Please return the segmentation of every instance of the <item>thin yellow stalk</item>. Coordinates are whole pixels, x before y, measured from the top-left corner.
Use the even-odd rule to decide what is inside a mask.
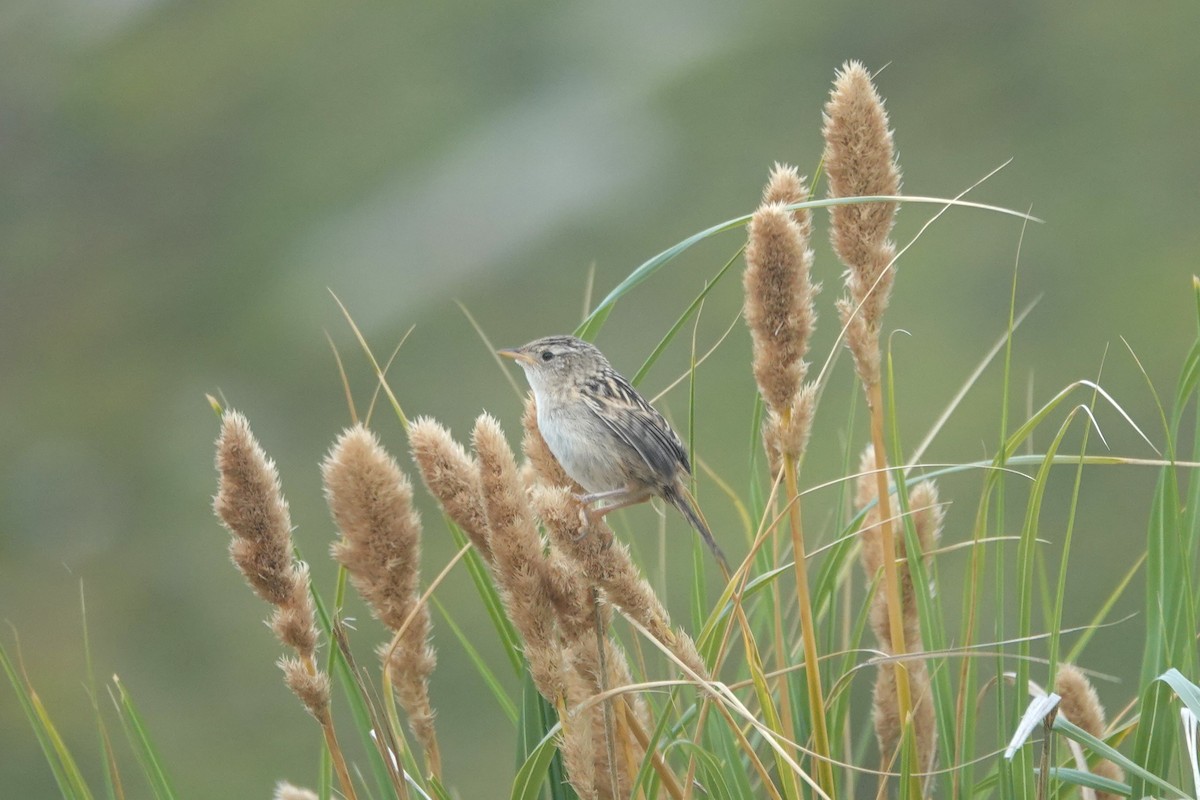
[[[797,599],[800,616],[802,641],[805,655],[805,671],[813,730],[816,772],[818,781],[825,792],[832,795],[834,791],[832,765],[829,760],[830,750],[820,675],[814,622],[806,566],[806,559],[799,499],[796,495],[796,464],[792,455],[784,455],[785,485],[788,506],[789,526],[793,544]]]
[[[594,629],[599,662],[598,679],[600,692],[605,694],[609,690],[608,679],[608,667],[606,655],[606,638],[605,623],[599,602],[599,594],[597,589],[593,587],[591,596],[593,611]],[[617,768],[616,755],[616,732],[611,699],[605,699],[601,704],[605,736],[605,746],[607,751],[610,786],[612,792],[616,793],[620,784]]]
[[[772,581],[772,591],[774,607],[777,611],[774,615],[774,645],[776,652],[777,674],[785,675],[789,665],[790,649],[784,645],[783,624],[783,603],[778,581]],[[785,678],[778,682],[779,701],[781,707],[784,711],[781,720],[785,737],[790,741],[797,741],[795,727],[790,709],[792,708],[789,681]],[[774,563],[778,563],[777,557]]]
[[[326,706],[318,721],[321,727],[328,750],[343,793],[348,800],[357,800],[357,798],[344,756],[338,743],[331,716]],[[310,677],[315,677],[320,673],[311,655],[304,655],[302,661],[305,670]]]
[[[884,587],[887,597],[889,628],[893,655],[900,657],[894,660],[893,665],[895,670],[898,714],[903,725],[907,725],[910,719],[912,704],[908,674],[902,658],[907,652],[903,623],[900,582],[896,561],[896,553],[890,506],[886,446],[884,431],[881,384],[877,374],[869,386],[868,401],[871,419],[871,431],[875,457],[880,539],[883,556]]]
[[[665,763],[657,749],[651,749],[649,736],[643,728],[623,697],[618,707],[627,724],[630,731],[643,750],[650,753],[651,764],[669,795],[676,800],[683,800],[685,793],[674,774]],[[691,783],[689,775],[689,787]]]

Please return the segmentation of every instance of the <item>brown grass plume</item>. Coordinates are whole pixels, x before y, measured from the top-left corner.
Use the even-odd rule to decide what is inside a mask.
[[[1062,698],[1058,710],[1070,721],[1098,739],[1103,739],[1106,734],[1106,724],[1105,711],[1092,685],[1083,672],[1073,665],[1064,663],[1059,665],[1055,680],[1054,690]],[[1101,759],[1091,769],[1091,773],[1119,782],[1124,782],[1125,776],[1123,769],[1112,761]],[[1097,800],[1117,800],[1118,795],[1097,791]]]
[[[492,561],[488,522],[477,463],[440,423],[431,418],[423,417],[414,421],[409,430],[410,446],[426,487],[437,498],[448,515],[466,534],[486,564]]]
[[[899,195],[901,174],[895,162],[892,133],[884,106],[864,65],[850,60],[838,73],[824,113],[825,165],[832,197]],[[867,385],[878,373],[878,337],[882,316],[889,300],[894,277],[891,266],[896,250],[888,239],[897,209],[895,201],[841,205],[830,207],[833,247],[846,268],[847,297],[837,303],[842,322],[847,328],[847,345],[851,350],[861,379]]]
[[[333,557],[347,569],[352,583],[374,615],[398,636],[393,644],[380,647],[388,677],[409,720],[409,727],[425,751],[432,773],[440,774],[440,761],[434,727],[434,713],[429,696],[429,678],[436,664],[436,653],[429,642],[431,624],[428,606],[419,603],[420,589],[419,577],[421,521],[413,505],[412,485],[372,432],[359,424],[342,433],[322,465],[326,498],[342,538],[331,546]]]
[[[220,479],[213,510],[233,536],[230,551],[235,564],[257,594],[275,607],[271,627],[281,642],[295,651],[297,657],[282,657],[278,662],[288,686],[320,724],[344,795],[353,800],[356,796],[334,729],[330,706],[330,683],[328,675],[318,667],[316,657],[318,635],[307,567],[294,562],[290,515],[274,463],[269,459],[253,435],[244,416],[233,410],[224,412],[217,444],[216,464]]]

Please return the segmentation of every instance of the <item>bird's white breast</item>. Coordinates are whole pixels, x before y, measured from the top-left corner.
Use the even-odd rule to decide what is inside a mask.
[[[547,445],[568,475],[590,493],[607,491],[624,487],[628,482],[621,465],[618,453],[613,450],[613,435],[599,418],[581,401],[557,396],[536,384],[531,376],[530,382],[534,389],[538,412],[538,427]]]

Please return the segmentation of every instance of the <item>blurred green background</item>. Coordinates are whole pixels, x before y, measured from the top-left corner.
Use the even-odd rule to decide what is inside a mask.
[[[316,465],[349,416],[325,330],[340,348],[361,406],[373,378],[327,290],[338,293],[381,357],[416,325],[389,374],[408,415],[435,414],[463,438],[483,408],[501,417],[515,442],[520,402],[453,301],[464,303],[499,346],[576,326],[593,266],[597,299],[645,259],[697,230],[752,210],[772,161],[785,160],[812,174],[820,157],[820,112],[836,67],[854,57],[879,70],[909,194],[953,196],[1010,158],[1014,160],[969,198],[1025,210],[1047,220],[1024,234],[1017,302],[1043,298],[1017,337],[1015,406],[1039,405],[1069,381],[1099,374],[1130,415],[1161,444],[1152,400],[1121,336],[1166,396],[1194,327],[1189,275],[1198,269],[1200,3],[920,3],[390,3],[8,0],[0,10],[0,466],[0,616],[17,628],[28,674],[94,776],[98,764],[85,696],[79,589],[84,586],[97,677],[119,674],[136,698],[179,789],[188,797],[267,797],[277,778],[312,785],[320,737],[272,665],[280,650],[260,621],[267,613],[226,560],[226,536],[210,513],[216,423],[203,394],[218,391],[245,414],[280,469],[301,546],[328,598],[335,571],[325,554],[332,535]],[[905,443],[916,443],[1004,327],[1021,223],[984,212],[951,211],[902,260],[888,325],[911,333],[895,339]],[[434,619],[440,660],[433,688],[448,782],[467,798],[496,796],[513,774],[513,733],[444,624]],[[1152,471],[1124,468],[1087,471],[1065,624],[1084,624],[1142,544]],[[630,374],[742,238],[731,233],[690,252],[616,308],[598,343]],[[744,488],[753,392],[742,325],[697,375],[698,456]],[[972,461],[996,450],[999,370],[990,369],[926,457],[932,461]],[[0,688],[0,782],[7,796],[51,797],[54,785],[8,687]],[[844,358],[820,412],[805,484],[840,475],[851,376]],[[1098,635],[1084,662],[1122,680],[1099,688],[1110,706],[1129,698],[1138,619]],[[491,632],[464,575],[455,572],[439,596],[503,675]],[[815,359],[831,351],[840,268],[828,253],[824,214],[818,215],[817,276],[825,285]],[[639,551],[658,584],[685,569],[689,542],[672,516],[665,566],[653,535],[641,534]],[[706,350],[735,318],[741,301],[734,273],[707,303],[696,338]],[[946,481],[949,542],[969,536],[978,475]],[[698,491],[732,555],[745,553],[729,504],[702,478]],[[425,576],[439,571],[452,549],[428,503]],[[689,354],[684,335],[646,380],[652,394],[682,372]],[[1151,456],[1113,412],[1098,415],[1115,453]],[[396,418],[381,410],[375,427],[407,468],[406,446]],[[934,208],[906,206],[895,236],[906,243]],[[383,633],[354,600],[363,660]],[[653,510],[635,509],[624,520],[634,532],[658,528]],[[661,402],[683,428],[687,384]],[[1041,534],[1058,546],[1064,503],[1057,504]],[[962,554],[944,559],[949,598]],[[689,618],[686,596],[670,591],[675,616]],[[1136,586],[1122,613],[1139,607]]]

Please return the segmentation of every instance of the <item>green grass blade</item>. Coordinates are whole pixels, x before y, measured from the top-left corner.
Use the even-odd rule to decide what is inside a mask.
[[[1191,346],[1179,381],[1167,443],[1172,462],[1161,470],[1153,501],[1149,522],[1146,593],[1146,641],[1141,675],[1143,687],[1169,668],[1178,668],[1191,675],[1196,673],[1195,636],[1197,608],[1193,572],[1196,555],[1195,509],[1182,510],[1178,489],[1179,479],[1174,461],[1174,443],[1184,411],[1195,395],[1200,375],[1200,337]],[[1200,484],[1193,474],[1190,493],[1193,498],[1200,496]],[[1196,432],[1195,450],[1200,453],[1200,431]],[[1200,289],[1197,289],[1197,303],[1200,304]]]
[[[937,652],[945,649],[945,622],[940,602],[936,601],[931,569],[927,567],[912,514],[905,470],[896,468],[892,473],[901,518],[907,567],[910,575],[924,650]],[[942,763],[953,763],[952,738],[948,732],[953,731],[954,700],[948,672],[926,661],[929,676],[936,730],[940,731],[938,746]],[[886,387],[892,458],[898,463],[904,462],[896,408],[894,364],[890,348],[888,349]],[[944,796],[952,794],[951,774],[947,772],[939,776]],[[911,775],[904,774],[900,784],[902,797],[912,793]],[[902,772],[910,772],[912,766],[907,756],[902,759]],[[910,728],[906,727],[905,741],[909,739]],[[909,746],[915,758],[915,743]]]
[[[525,772],[526,776],[519,783],[522,792],[536,792],[529,797],[536,797],[544,786],[552,800],[563,800],[576,797],[566,781],[562,759],[556,746],[551,746],[548,754],[538,755],[540,751],[559,729],[556,712],[535,687],[530,673],[526,670],[523,676],[521,713],[518,724],[517,757],[518,777]],[[549,759],[539,772],[536,768],[543,757]],[[518,787],[518,781],[514,783],[514,793]]]
[[[525,671],[525,664],[520,645],[520,638],[506,613],[498,592],[491,579],[486,567],[476,551],[472,548],[464,558],[469,575],[483,603],[489,619],[495,628],[506,655],[516,675],[520,676]],[[467,544],[466,534],[447,517],[445,521],[457,547],[461,548]]]
[[[742,759],[740,747],[723,721],[712,720],[707,727],[705,738],[708,744],[708,749],[680,745],[697,760],[700,780],[707,790],[709,797],[737,800],[755,800],[758,796],[754,792],[749,779],[749,768]]]
[[[164,769],[157,751],[131,696],[120,681],[117,675],[113,675],[112,685],[116,692],[114,699],[125,731],[145,776],[150,785],[155,797],[161,800],[170,800],[176,796]]]
[[[1050,770],[1050,776],[1055,780],[1067,784],[1090,788],[1097,791],[1120,796],[1128,796],[1132,789],[1129,785],[1074,768],[1056,767]]]
[[[653,788],[656,784],[657,774],[653,768],[653,757],[659,749],[659,743],[670,725],[672,715],[666,713],[665,709],[656,709],[651,718],[657,719],[631,791],[631,796],[637,797],[639,791],[646,791],[649,796],[653,796]],[[680,693],[680,687],[673,687],[670,693],[669,699],[665,704],[665,708],[673,708],[678,701]]]
[[[0,664],[13,688],[23,712],[32,728],[62,797],[72,800],[91,800],[92,796],[74,760],[32,686],[19,676],[4,646],[0,643]]]
[[[725,264],[710,281],[706,282],[705,286],[684,312],[674,323],[652,351],[645,361],[632,378],[631,383],[635,386],[639,385],[654,364],[687,321],[699,309],[710,292],[714,289],[729,270],[738,257],[744,250],[744,245]]]
[[[448,789],[435,777],[430,777],[428,781],[428,789],[432,796],[438,800],[454,800],[454,797]]]
[[[1171,668],[1158,679],[1170,686],[1177,696],[1196,716],[1200,718],[1200,688],[1185,677],[1179,670]]]
[[[487,664],[469,639],[449,613],[436,597],[430,597],[431,601],[464,649],[480,676],[491,692],[504,713],[515,726],[518,722],[519,713],[515,704]]]
[[[1093,752],[1121,766],[1131,778],[1132,797],[1145,797],[1158,795],[1164,792],[1169,796],[1184,797],[1189,795],[1161,777],[1142,759],[1136,746],[1133,758],[1128,758],[1105,743],[1067,720],[1060,714],[1055,718],[1054,730],[1086,746]],[[1162,707],[1154,711],[1168,712],[1170,687],[1157,682],[1152,687],[1152,692],[1161,694],[1155,700],[1163,701]],[[1143,729],[1139,723],[1138,738],[1140,743]],[[1144,703],[1143,711],[1150,707]],[[1175,716],[1167,712],[1165,716]]]
[[[309,589],[317,615],[318,623],[330,643],[330,655],[331,673],[336,676],[345,696],[354,721],[354,726],[365,749],[378,790],[386,794],[393,785],[391,773],[371,735],[374,724],[372,720],[383,715],[373,715],[370,708],[371,698],[365,696],[354,673],[354,668],[346,659],[345,655],[335,641],[333,618],[322,598],[313,588]],[[333,778],[329,754],[327,748],[323,746],[321,777],[322,785],[331,787]],[[380,724],[386,724],[386,719],[380,719]],[[402,731],[397,731],[397,735],[402,735]],[[300,559],[299,551],[296,558]]]
[[[1169,682],[1155,679],[1146,688],[1143,694],[1135,740],[1133,760],[1139,768],[1133,771],[1131,783],[1135,797],[1144,797],[1155,793],[1153,786],[1164,787],[1161,777],[1169,774],[1179,751],[1179,734],[1173,700],[1174,692]],[[1170,787],[1175,796],[1186,796],[1182,791]]]
[[[80,586],[80,604],[87,690],[101,751],[104,755],[105,765],[104,772],[106,795],[110,800],[116,800],[118,796],[123,794],[118,766],[112,742],[100,708],[98,687],[95,678],[95,673],[92,659],[86,609],[86,601],[82,580]]]
[[[753,215],[747,214],[719,223],[694,234],[675,244],[643,263],[618,284],[595,308],[588,317],[576,330],[576,335],[587,340],[592,340],[616,302],[672,260],[695,245],[718,234],[744,226]],[[1030,221],[1041,221],[1036,218],[1024,213],[995,206],[955,199],[914,196],[863,196],[865,197],[827,198],[802,202],[789,205],[788,209],[815,208],[886,201],[891,202],[929,204],[979,209],[1013,216]]]
[[[536,800],[540,797],[547,778],[550,765],[557,753],[556,739],[559,727],[555,726],[532,748],[518,770],[510,794],[510,800]]]

